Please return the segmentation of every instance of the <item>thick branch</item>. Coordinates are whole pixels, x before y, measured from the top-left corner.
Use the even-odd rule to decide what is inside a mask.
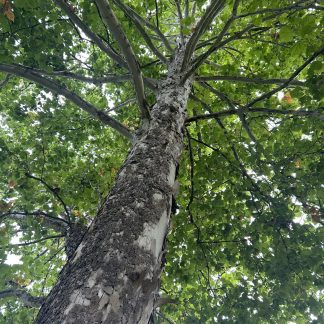
[[[237,19],[246,17],[250,16],[266,14],[269,13],[282,14],[285,12],[290,11],[296,9],[304,9],[313,8],[314,6],[314,4],[313,3],[308,6],[299,6],[304,3],[310,2],[310,0],[302,0],[290,6],[289,6],[281,8],[268,8],[259,10],[254,12],[241,14],[236,17]]]
[[[73,92],[67,89],[61,84],[58,82],[44,77],[33,71],[33,69],[19,65],[0,64],[0,71],[6,72],[12,74],[25,78],[34,82],[48,89],[53,92],[63,96],[74,103],[80,108],[105,124],[111,127],[127,138],[132,141],[133,137],[132,133],[122,124],[94,106],[83,99]]]
[[[288,79],[272,78],[274,79],[263,79],[258,77],[252,78],[237,76],[198,76],[194,79],[199,82],[214,81],[223,81],[240,82],[244,83],[265,84],[278,84],[280,85],[288,81]],[[289,85],[294,86],[306,86],[305,82],[297,80],[292,80],[289,84]]]
[[[182,67],[183,70],[187,67],[194,51],[201,36],[205,31],[215,17],[222,9],[226,1],[222,0],[218,0],[216,1],[212,1],[212,2],[198,23],[195,28],[195,30],[188,41],[185,53],[183,62]]]
[[[127,9],[128,10],[128,14],[132,15],[134,21],[136,19],[138,22],[144,25],[148,28],[152,30],[161,40],[164,44],[167,50],[171,53],[173,52],[173,50],[168,40],[167,39],[157,26],[154,25],[149,22],[143,18],[136,12],[133,9],[126,5],[124,5]],[[116,5],[119,6],[120,1],[118,0],[113,0]]]
[[[37,218],[42,220],[42,225],[43,225],[61,233],[65,233],[67,231],[69,224],[68,222],[61,218],[55,217],[41,211],[28,212],[24,211],[11,211],[4,214],[0,215],[0,218],[9,218],[17,220],[22,220],[30,218]]]
[[[121,56],[114,52],[110,47],[106,45],[104,41],[96,34],[83,22],[80,19],[73,11],[69,5],[68,3],[63,0],[53,0],[56,5],[62,9],[64,13],[68,16],[74,25],[81,29],[84,34],[88,37],[104,52],[116,62],[120,65],[125,68],[127,68],[127,64],[126,63]]]
[[[150,116],[147,103],[145,98],[143,77],[138,63],[130,43],[125,34],[117,18],[113,12],[108,1],[106,0],[95,0],[101,15],[104,23],[109,29],[117,41],[122,52],[125,57],[128,66],[133,78],[136,93],[140,109],[141,109],[142,117],[145,119],[150,119]]]
[[[76,74],[72,72],[66,71],[57,71],[49,72],[33,68],[32,70],[35,72],[45,76],[56,77],[63,77],[68,79],[72,79],[88,83],[96,84],[99,85],[107,83],[119,83],[128,81],[132,79],[132,75],[130,74],[117,75],[113,74],[109,74],[105,76],[99,77],[89,77],[82,75]],[[144,83],[151,89],[155,89],[155,84],[156,80],[151,78],[146,78],[145,76],[144,81]]]
[[[182,23],[183,17],[181,7],[179,1],[180,0],[174,0],[177,10],[178,26],[179,24],[180,30],[180,34],[181,42],[182,44],[184,40],[183,27],[183,21]]]
[[[244,107],[247,108],[252,107],[254,104],[258,102],[269,98],[274,94],[287,87],[301,71],[309,65],[316,58],[320,55],[324,53],[324,48],[322,48],[317,51],[310,57],[299,67],[296,70],[283,84],[266,93],[258,97],[253,100],[248,104]]]
[[[121,1],[117,0],[114,0],[114,2],[128,17],[134,24],[151,50],[161,62],[167,63],[168,60],[166,58],[155,46],[152,41],[151,38],[146,32],[142,24],[132,13],[132,12],[128,6],[124,5]]]
[[[319,117],[324,120],[324,117],[323,113],[324,107],[320,107],[317,111],[303,110],[302,109],[296,110],[284,110],[272,109],[257,107],[255,108],[249,108],[248,110],[244,110],[244,113],[259,113],[279,115],[284,115],[312,117]],[[229,109],[226,110],[209,114],[199,115],[191,117],[186,119],[186,123],[196,122],[197,120],[210,119],[217,117],[221,117],[233,115],[238,115],[238,109]]]
[[[33,296],[30,294],[25,290],[24,289],[12,288],[13,289],[3,290],[5,291],[0,291],[0,299],[2,298],[15,297],[19,299],[24,305],[24,306],[31,307],[39,307],[45,301],[45,297],[37,297]]]
[[[111,74],[104,77],[98,77],[94,78],[81,75],[73,73],[74,72],[64,71],[57,71],[49,72],[33,69],[36,72],[43,75],[52,76],[64,77],[65,78],[72,79],[88,83],[96,84],[101,85],[99,84],[112,83],[118,83],[128,81],[132,78],[130,74],[116,75]]]

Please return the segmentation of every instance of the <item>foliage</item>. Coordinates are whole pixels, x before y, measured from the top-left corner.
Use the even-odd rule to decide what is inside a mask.
[[[161,292],[173,298],[177,303],[162,306],[155,314],[158,323],[287,323],[320,323],[323,317],[320,300],[323,287],[322,264],[323,162],[322,134],[323,122],[324,65],[319,54],[289,81],[300,80],[300,84],[285,81],[317,51],[322,48],[323,9],[318,1],[266,0],[233,1],[228,1],[201,38],[194,55],[198,57],[208,50],[231,17],[233,5],[239,4],[236,17],[224,37],[233,36],[233,40],[213,53],[197,69],[187,113],[185,146],[179,172],[180,192],[176,199],[180,209],[172,218],[168,243],[167,261],[162,280]],[[88,224],[96,214],[109,190],[130,146],[129,142],[114,130],[89,115],[63,96],[25,78],[0,72],[0,218],[0,291],[7,289],[10,279],[35,296],[45,296],[54,284],[65,260],[63,235],[47,225],[41,213],[81,224]],[[140,115],[131,78],[117,82],[84,82],[73,76],[77,75],[93,79],[127,74],[124,68],[108,57],[84,32],[80,31],[53,1],[1,0],[0,5],[0,63],[22,65],[42,71],[43,77],[50,78],[83,98],[101,111],[108,111],[111,116],[133,131],[140,125]],[[208,6],[208,1],[147,1],[123,1],[163,33],[174,50],[181,34],[188,36],[195,32],[196,24]],[[146,80],[161,80],[166,72],[166,65],[155,57],[132,21],[115,2],[113,9],[131,43]],[[71,10],[114,51],[119,52],[117,43],[100,18],[96,5],[92,1],[74,0],[69,5]],[[25,307],[17,298],[0,299],[2,323],[31,323],[37,310]],[[159,52],[168,59],[172,56],[165,44],[146,26],[146,32]],[[249,106],[254,99],[279,85],[259,81],[277,78],[284,87],[277,92]],[[146,81],[146,95],[149,105],[154,103],[155,93]],[[12,254],[20,256],[20,263],[11,265],[8,258]],[[240,36],[239,33],[249,24],[254,27]],[[10,217],[17,212],[25,213],[24,217]],[[215,114],[209,118],[194,118],[205,114]],[[199,81],[199,77],[211,77],[206,81]],[[180,19],[177,7],[183,11]],[[220,114],[232,108],[232,113]],[[232,77],[245,78],[239,82]]]

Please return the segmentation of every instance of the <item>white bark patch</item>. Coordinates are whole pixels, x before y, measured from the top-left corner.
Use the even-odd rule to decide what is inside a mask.
[[[111,309],[111,305],[108,305],[107,309],[103,312],[102,324],[103,323],[106,321],[106,320],[109,314]]]
[[[75,255],[72,261],[72,263],[74,263],[80,258],[82,254],[82,250],[84,246],[85,245],[81,242],[77,249],[76,250]]]
[[[159,193],[154,193],[153,195],[153,199],[156,201],[160,201],[163,200],[163,195]]]
[[[138,148],[142,148],[143,150],[146,149],[147,145],[144,143],[142,142],[138,144]]]
[[[150,223],[144,223],[144,230],[141,236],[134,242],[139,246],[144,249],[151,252],[155,257],[157,259],[158,259],[165,237],[167,231],[168,223],[168,216],[166,211],[164,211],[158,223],[154,224]]]
[[[168,177],[168,182],[171,187],[172,187],[175,180],[176,167],[173,163],[170,167],[170,169]]]
[[[119,179],[121,179],[125,176],[126,172],[124,168],[123,171],[122,169],[118,176]]]
[[[91,288],[96,284],[96,280],[98,276],[102,275],[103,271],[100,267],[98,270],[92,272],[92,273],[88,279],[87,286],[87,287]]]
[[[143,208],[145,206],[143,202],[140,202],[136,204],[136,207],[139,208]]]
[[[106,311],[105,309],[103,312],[102,323],[104,323],[108,316],[110,312],[112,312],[119,313],[120,305],[121,307],[120,295],[118,291],[122,289],[124,287],[118,286],[117,288],[109,298],[107,295],[107,299],[105,303],[103,303],[102,307],[106,305],[107,305]],[[107,306],[108,298],[109,299],[109,303]],[[105,298],[106,300],[106,297],[104,297],[101,299]]]
[[[119,286],[117,288],[118,290],[116,290],[113,293],[110,298],[110,304],[112,308],[113,311],[117,313],[119,310],[121,303],[120,298],[119,291],[117,291],[123,289],[123,287]]]
[[[107,306],[107,304],[109,300],[109,295],[107,294],[101,290],[101,294],[99,304],[99,310],[101,310],[106,304]]]
[[[90,301],[90,300],[84,297],[80,291],[81,290],[75,290],[70,297],[70,303],[64,312],[64,315],[68,315],[68,313],[72,310],[74,306],[79,305],[85,306],[89,306],[91,302]]]

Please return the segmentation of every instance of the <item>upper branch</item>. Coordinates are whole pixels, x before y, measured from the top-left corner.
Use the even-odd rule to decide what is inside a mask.
[[[118,83],[128,81],[132,78],[130,74],[117,75],[111,74],[101,77],[97,77],[93,78],[67,71],[56,71],[50,72],[34,69],[32,69],[36,72],[43,75],[55,77],[55,76],[70,79],[72,79],[88,83],[96,84],[98,85],[106,83]]]
[[[220,42],[219,41],[219,37],[217,37],[217,38],[213,45],[205,52],[196,58],[189,70],[187,71],[182,80],[182,82],[185,82],[198,68],[201,64],[203,64],[208,57],[217,50],[225,45],[230,42],[234,40],[238,39],[244,34],[253,28],[255,26],[252,24],[250,24],[247,26],[242,30],[233,34],[233,35]]]
[[[12,76],[10,74],[6,74],[6,75],[5,79],[0,82],[0,89],[6,86],[6,85],[9,81]]]
[[[265,99],[269,98],[274,94],[287,87],[301,71],[305,68],[316,58],[320,55],[324,53],[324,47],[317,51],[310,57],[299,67],[296,70],[283,84],[266,93],[263,94],[253,100],[244,107],[248,108],[252,106],[256,103]]]
[[[161,62],[167,63],[168,60],[166,58],[156,47],[153,43],[150,36],[147,34],[142,24],[137,18],[137,17],[132,14],[132,10],[127,6],[120,1],[118,0],[114,0],[115,4],[131,19],[147,44],[148,46]]]
[[[142,74],[134,52],[129,41],[126,36],[117,18],[113,12],[108,1],[109,0],[95,0],[96,3],[104,23],[109,29],[117,41],[122,52],[125,58],[133,78],[136,93],[140,109],[142,114],[142,118],[146,119],[150,119],[150,115],[145,97],[144,88],[144,84]]]
[[[222,9],[225,3],[225,0],[218,0],[216,1],[212,1],[212,2],[204,14],[201,18],[197,25],[196,24],[195,30],[191,36],[187,44],[184,56],[182,67],[183,70],[187,67],[194,51],[201,36],[205,31],[215,17]]]
[[[55,197],[59,200],[63,207],[67,218],[68,222],[70,222],[70,213],[67,207],[67,206],[59,194],[57,188],[54,188],[52,187],[46,182],[42,179],[31,174],[26,172],[26,174],[25,172],[26,177],[36,180],[42,183]]]
[[[83,22],[80,19],[73,11],[66,1],[64,0],[53,0],[56,4],[59,7],[63,10],[66,15],[70,18],[71,22],[81,29],[83,33],[89,37],[99,48],[115,61],[120,65],[125,68],[127,68],[127,65],[123,58],[116,53],[96,34]]]
[[[256,11],[255,12],[245,13],[238,15],[237,18],[238,19],[250,16],[259,15],[270,13],[274,13],[277,16],[289,11],[296,9],[298,10],[311,8],[315,9],[319,7],[314,5],[314,1],[312,0],[301,0],[289,6],[284,7],[280,8],[267,8]],[[265,19],[270,19],[273,17],[269,17]],[[306,4],[302,6],[301,7],[302,4]]]
[[[66,236],[62,234],[58,234],[60,235],[53,235],[45,237],[32,241],[26,242],[15,244],[10,244],[4,247],[4,248],[19,246],[27,246],[35,244],[42,242],[46,240],[55,239],[63,238]],[[0,247],[1,250],[3,247]]]
[[[266,84],[278,84],[280,85],[288,81],[288,79],[281,79],[277,78],[269,79],[263,79],[258,77],[252,78],[237,76],[198,76],[194,79],[199,82],[214,81],[222,81],[241,82],[245,83]],[[305,82],[297,80],[292,80],[289,84],[289,85],[296,86],[306,86]]]
[[[9,218],[17,220],[22,220],[30,218],[34,218],[36,217],[40,219],[44,225],[52,229],[61,233],[65,233],[69,227],[69,223],[65,220],[61,218],[52,216],[47,214],[47,213],[40,211],[29,212],[23,211],[11,211],[4,214],[0,215],[0,218]]]
[[[134,20],[135,19],[140,23],[144,25],[148,28],[152,30],[161,40],[164,44],[167,50],[171,53],[173,52],[173,50],[168,40],[161,31],[158,27],[152,24],[139,15],[138,13],[128,6],[124,4],[122,5],[125,6],[127,8],[128,14],[132,15],[132,19]],[[117,0],[113,0],[116,5],[119,6],[121,2],[122,1]]]
[[[182,23],[183,17],[181,7],[179,1],[180,0],[175,0],[175,3],[177,10],[178,24],[180,28],[180,34],[181,42],[182,44],[184,40],[183,27],[183,21]]]
[[[64,87],[63,85],[56,81],[47,78],[42,76],[34,71],[33,69],[19,65],[0,64],[0,71],[12,74],[25,78],[34,82],[48,89],[53,92],[63,96],[91,115],[105,124],[111,127],[127,138],[132,141],[133,140],[133,136],[129,129],[118,121],[114,119],[102,111],[97,109],[96,107],[89,103],[73,92]]]

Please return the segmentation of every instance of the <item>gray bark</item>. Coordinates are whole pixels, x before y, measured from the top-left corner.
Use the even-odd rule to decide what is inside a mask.
[[[185,110],[190,90],[191,79],[181,84],[181,68],[184,50],[180,50],[171,64],[166,79],[160,82],[157,100],[151,111],[151,122],[138,132],[136,141],[118,175],[114,186],[104,206],[91,225],[74,254],[62,271],[59,280],[39,312],[36,323],[148,323],[159,288],[159,280],[162,268],[165,238],[167,234],[172,202],[172,196],[176,174],[176,170],[183,145],[183,128],[185,120]]]

